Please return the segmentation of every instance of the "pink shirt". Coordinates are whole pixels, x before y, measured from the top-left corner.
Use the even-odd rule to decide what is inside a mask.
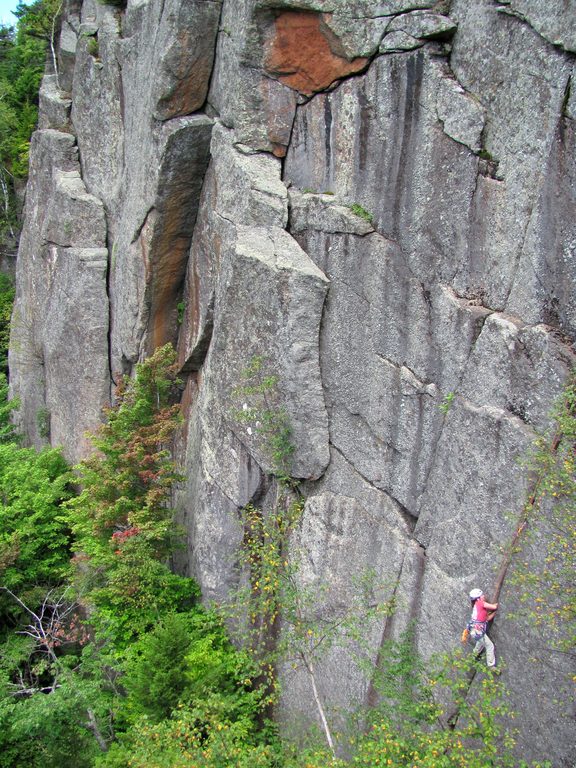
[[[481,622],[487,621],[488,611],[485,606],[485,602],[484,597],[481,597],[475,601],[474,607],[472,613],[472,619]]]

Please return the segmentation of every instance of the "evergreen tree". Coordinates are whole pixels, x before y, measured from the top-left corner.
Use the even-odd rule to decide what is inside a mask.
[[[62,4],[59,0],[38,0],[29,5],[20,2],[15,12],[16,26],[0,26],[0,239],[15,235],[17,224],[17,189],[27,177],[29,148],[31,135],[37,124],[39,88],[46,61],[47,48],[53,46],[57,28],[57,22]]]

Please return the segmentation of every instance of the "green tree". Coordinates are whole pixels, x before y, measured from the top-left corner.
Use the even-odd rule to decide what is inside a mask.
[[[62,582],[69,571],[70,547],[70,531],[62,515],[62,505],[70,496],[70,471],[59,449],[48,449],[38,453],[35,449],[19,447],[13,443],[0,444],[0,584],[18,595],[21,599],[35,607],[46,590]],[[0,598],[0,615],[4,621],[21,613],[16,604],[5,593]]]
[[[214,612],[197,607],[187,612],[166,614],[156,627],[133,644],[127,654],[122,683],[127,692],[126,715],[132,723],[144,719],[148,722],[158,722],[171,716],[177,709],[196,707],[198,713],[203,705],[209,710],[217,700],[219,712],[231,721],[256,713],[258,702],[258,692],[254,692],[251,682],[252,665],[248,654],[234,647],[220,617]]]
[[[397,641],[387,640],[383,645],[379,665],[374,671],[374,685],[378,695],[378,704],[368,713],[366,725],[361,736],[354,738],[354,754],[350,765],[360,768],[370,768],[374,765],[392,765],[397,768],[459,768],[518,767],[518,762],[512,751],[514,744],[507,719],[510,713],[507,694],[501,681],[480,669],[481,680],[472,693],[469,689],[469,674],[480,662],[457,652],[424,662],[415,652],[411,630]],[[456,723],[446,722],[446,711],[454,708],[460,713]]]
[[[15,292],[12,281],[7,274],[0,273],[0,443],[16,442],[16,434],[11,422],[11,415],[17,406],[15,401],[8,402],[8,383],[7,379],[8,365],[8,351],[11,316]]]
[[[0,373],[0,444],[9,443],[15,443],[19,440],[17,434],[11,420],[11,413],[18,408],[17,400],[8,401],[8,393],[9,389],[7,379],[5,373]]]
[[[93,700],[90,690],[77,684],[78,678],[63,677],[58,688],[48,695],[41,694],[16,699],[9,685],[9,681],[5,674],[0,682],[0,768],[20,768],[24,765],[34,768],[89,768],[100,751],[89,729],[90,724],[87,712]]]
[[[7,360],[9,341],[11,316],[15,293],[13,283],[9,276],[0,272],[0,373],[7,374]],[[0,113],[0,126],[2,118]]]
[[[122,382],[117,405],[108,411],[108,419],[94,440],[100,450],[78,468],[84,489],[63,514],[61,500],[68,497],[69,472],[57,474],[65,465],[58,451],[37,452],[12,445],[0,446],[4,497],[12,503],[3,513],[5,601],[20,613],[11,624],[28,639],[14,651],[14,635],[7,637],[0,651],[0,671],[4,685],[0,699],[0,720],[6,765],[90,766],[97,752],[105,751],[113,737],[114,712],[123,710],[123,694],[116,681],[123,672],[124,652],[132,640],[144,634],[167,612],[189,607],[199,594],[194,581],[172,574],[165,561],[174,540],[170,527],[169,490],[176,477],[168,450],[169,441],[178,423],[178,411],[169,402],[175,388],[174,351],[165,347],[138,368],[135,379]],[[72,590],[66,579],[70,574],[68,520],[72,519],[79,535]],[[28,729],[32,735],[33,756],[20,737]],[[27,580],[32,580],[35,589],[26,591]],[[88,622],[85,607],[91,612]]]
[[[54,34],[55,24],[62,9],[63,4],[62,0],[35,0],[31,3],[19,2],[14,13],[18,20],[18,35],[22,37],[25,36],[40,40],[48,44],[53,38]]]
[[[36,126],[38,115],[38,97],[40,84],[46,61],[47,47],[51,48],[53,61],[55,61],[54,44],[58,16],[62,5],[61,0],[38,0],[30,4],[20,3],[15,11],[16,27],[0,26],[0,237],[14,236],[17,227],[18,209],[16,190],[19,181],[26,179],[28,172],[28,158],[31,135]]]
[[[179,406],[172,404],[178,389],[174,349],[169,344],[137,366],[135,379],[124,378],[118,388],[115,405],[106,411],[107,420],[91,439],[98,451],[75,468],[83,491],[68,503],[70,524],[75,536],[77,582],[84,602],[98,609],[91,620],[116,629],[118,642],[128,643],[152,626],[164,612],[194,603],[198,593],[195,583],[171,572],[166,561],[179,538],[169,503],[172,487],[179,477],[170,454],[171,440],[180,422]]]
[[[392,610],[392,602],[384,598],[384,592],[372,573],[358,580],[356,594],[350,605],[330,617],[319,618],[318,606],[322,599],[322,588],[310,592],[301,585],[298,578],[299,564],[297,552],[289,554],[289,542],[301,517],[304,505],[296,480],[290,473],[295,448],[291,441],[292,431],[287,413],[279,404],[278,378],[268,372],[265,357],[254,357],[242,375],[243,383],[232,393],[238,405],[233,414],[237,423],[247,426],[260,440],[260,449],[270,462],[271,474],[269,481],[274,492],[269,510],[249,504],[242,510],[244,537],[239,556],[239,565],[248,576],[248,587],[238,590],[226,610],[231,611],[237,628],[244,627],[243,640],[260,669],[258,680],[263,689],[267,691],[268,713],[272,711],[278,695],[277,665],[289,662],[293,668],[302,668],[307,675],[316,709],[330,753],[335,756],[336,748],[328,713],[318,686],[316,664],[333,645],[348,646],[353,642],[362,644],[362,630]]]

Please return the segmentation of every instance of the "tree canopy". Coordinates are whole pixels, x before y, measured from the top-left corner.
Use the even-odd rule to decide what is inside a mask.
[[[61,0],[37,0],[30,4],[19,3],[15,12],[16,21],[14,26],[0,25],[0,236],[13,235],[16,227],[17,213],[16,189],[28,175],[28,156],[31,135],[36,126],[38,117],[38,94],[45,65],[47,48],[56,31],[57,18],[61,8]]]

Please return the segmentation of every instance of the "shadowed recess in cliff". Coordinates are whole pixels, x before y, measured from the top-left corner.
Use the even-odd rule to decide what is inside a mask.
[[[182,288],[191,240],[199,205],[200,193],[209,158],[209,147],[213,121],[204,115],[175,119],[166,125],[165,148],[163,154],[158,186],[159,192],[155,208],[157,217],[150,243],[149,256],[150,279],[148,288],[149,302],[149,316],[147,330],[147,346],[151,350],[169,341],[175,341],[178,319],[177,303]]]

